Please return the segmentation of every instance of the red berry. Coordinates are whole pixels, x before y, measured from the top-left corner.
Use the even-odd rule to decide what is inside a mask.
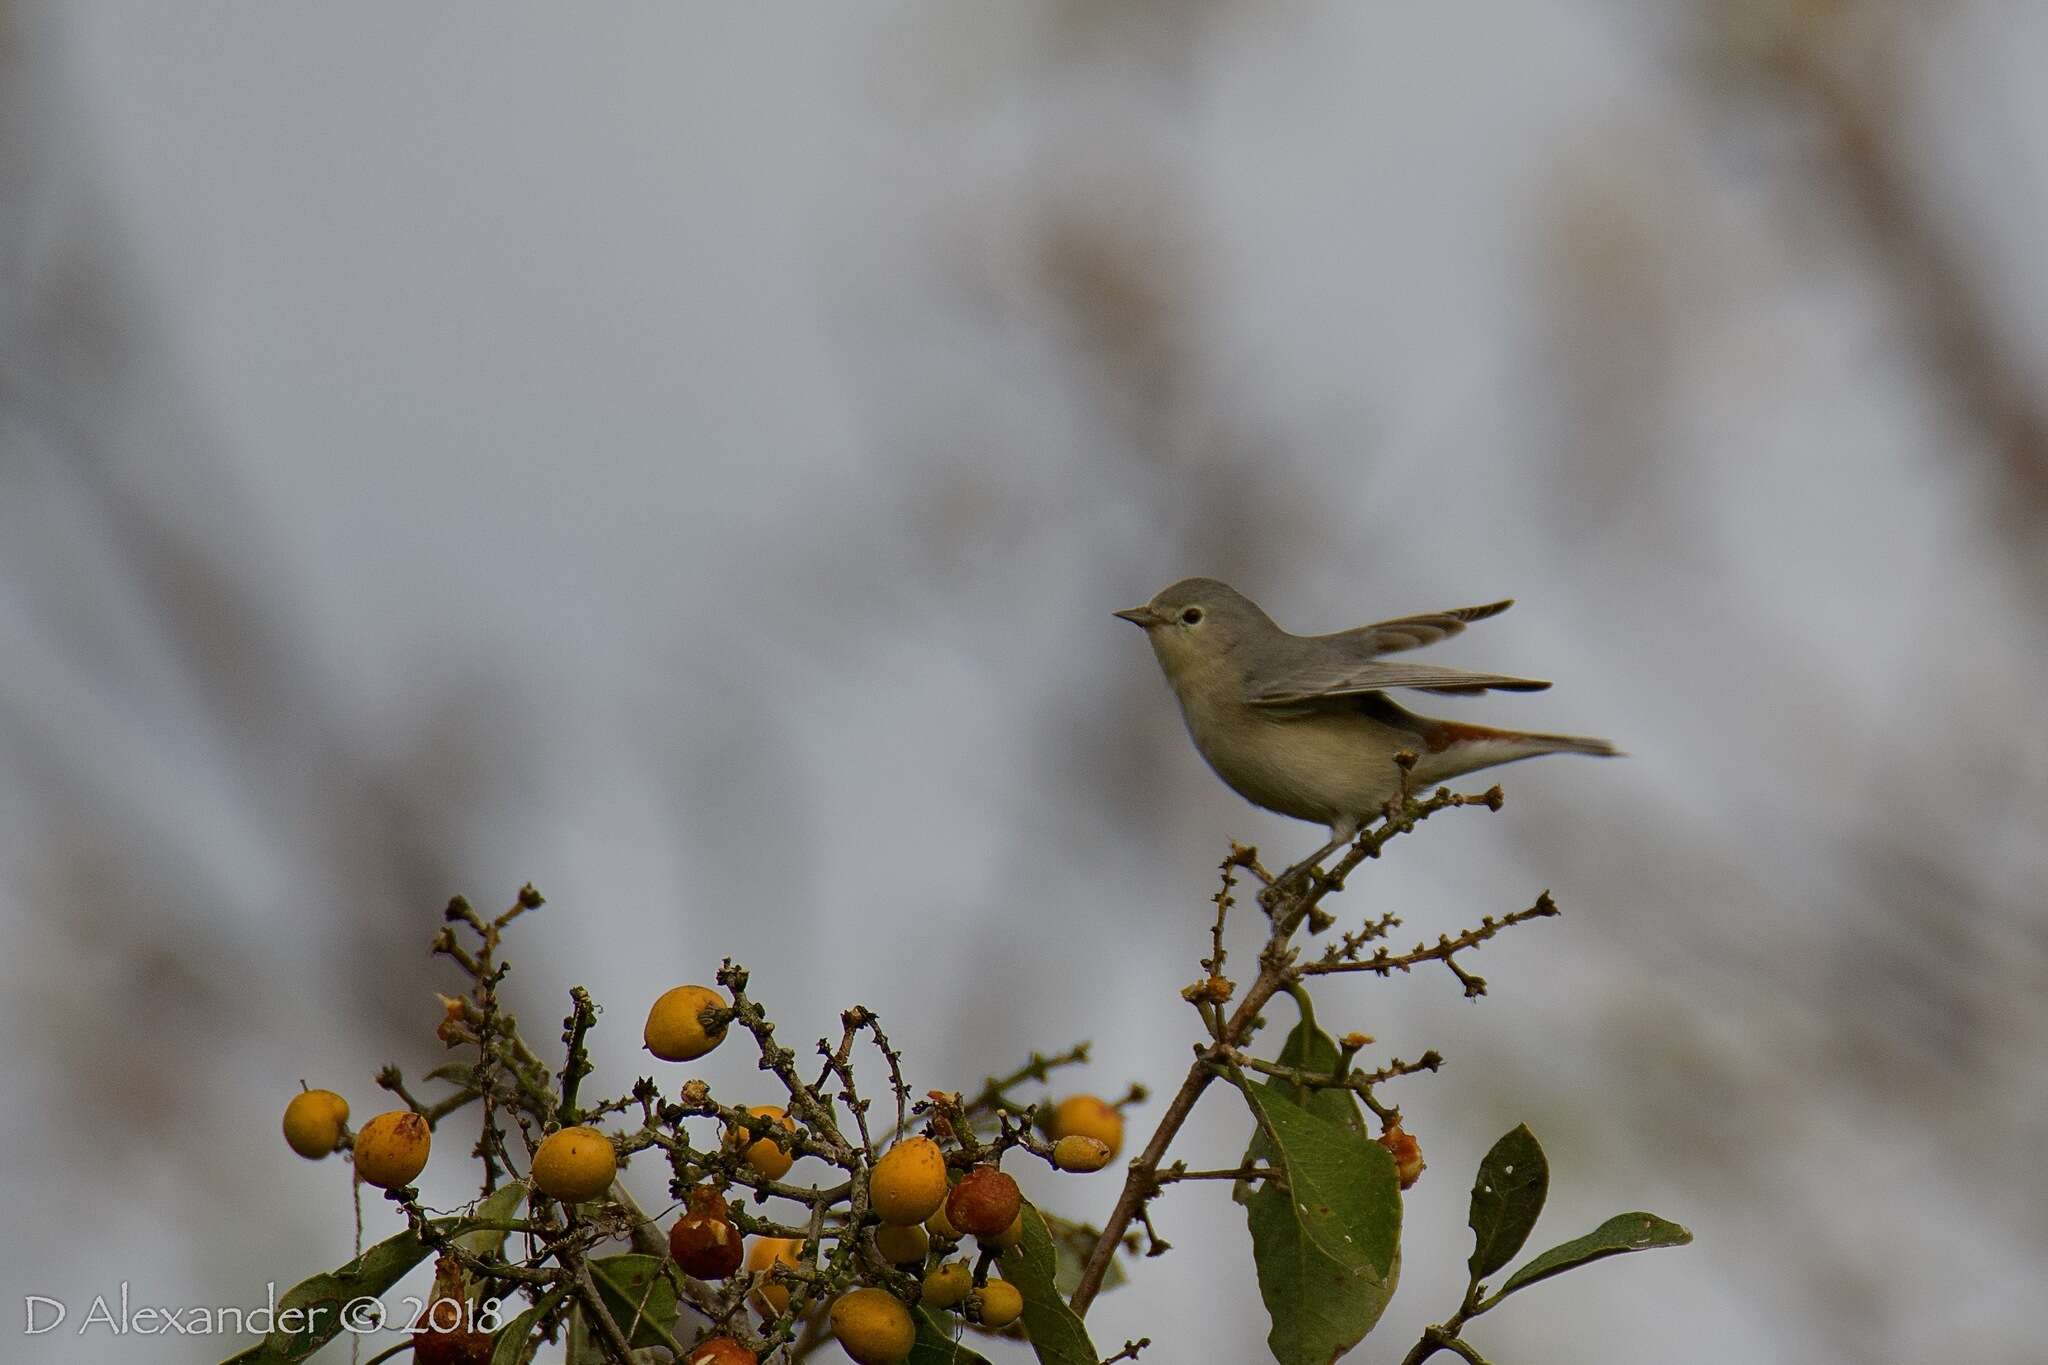
[[[1416,1183],[1425,1167],[1419,1144],[1412,1135],[1397,1127],[1383,1134],[1377,1141],[1391,1152],[1395,1162],[1400,1189],[1405,1191]]]
[[[952,1189],[945,1206],[948,1221],[961,1232],[978,1237],[994,1237],[1005,1232],[1017,1217],[1021,1206],[1021,1193],[1014,1179],[993,1166],[980,1166],[971,1171]]]
[[[683,1365],[757,1365],[758,1359],[755,1353],[730,1337],[721,1336],[704,1340],[693,1347],[683,1358]]]
[[[723,1196],[708,1188],[699,1188],[690,1194],[688,1212],[673,1225],[669,1235],[670,1254],[683,1272],[698,1279],[723,1280],[738,1271],[744,1256],[744,1238],[731,1220]]]

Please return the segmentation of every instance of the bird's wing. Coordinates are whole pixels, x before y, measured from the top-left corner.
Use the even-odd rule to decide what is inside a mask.
[[[1550,682],[1443,667],[1354,658],[1332,651],[1328,658],[1296,662],[1271,674],[1250,679],[1247,699],[1254,705],[1274,707],[1352,696],[1393,688],[1412,689],[1441,694],[1475,695],[1488,690],[1537,691],[1550,687]]]
[[[1400,618],[1365,626],[1319,638],[1353,647],[1365,655],[1376,655],[1406,650],[1435,643],[1460,633],[1467,624],[1500,614],[1513,605],[1513,598],[1492,603]]]

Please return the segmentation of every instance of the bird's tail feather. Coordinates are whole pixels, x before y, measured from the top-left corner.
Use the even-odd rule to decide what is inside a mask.
[[[1438,782],[1484,768],[1554,753],[1568,753],[1595,756],[1619,756],[1621,752],[1612,742],[1600,738],[1514,731],[1450,722],[1432,721],[1419,730],[1425,748],[1416,772],[1426,782]]]
[[[1360,700],[1360,708],[1383,723],[1414,735],[1419,761],[1415,774],[1423,782],[1437,782],[1486,767],[1552,753],[1573,753],[1594,756],[1620,756],[1622,751],[1609,741],[1601,738],[1507,730],[1430,718],[1406,710],[1380,692]]]
[[[1539,733],[1496,731],[1496,735],[1505,740],[1517,741],[1530,747],[1532,753],[1574,753],[1595,756],[1623,756],[1623,752],[1610,741],[1599,738]]]

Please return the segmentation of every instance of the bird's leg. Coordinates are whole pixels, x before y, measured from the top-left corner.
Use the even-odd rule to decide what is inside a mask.
[[[1355,835],[1356,828],[1332,827],[1332,839],[1310,856],[1292,866],[1275,878],[1268,889],[1269,893],[1275,895],[1285,894],[1285,889],[1296,877],[1305,877],[1320,866],[1324,859],[1350,842]]]

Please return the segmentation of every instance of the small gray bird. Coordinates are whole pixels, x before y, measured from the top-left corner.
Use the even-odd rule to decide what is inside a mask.
[[[1551,686],[1544,681],[1381,659],[1383,655],[1434,643],[1507,609],[1513,600],[1403,618],[1327,635],[1299,637],[1282,629],[1254,603],[1221,581],[1196,577],[1174,583],[1143,606],[1113,613],[1143,628],[1173,689],[1198,752],[1230,787],[1257,806],[1329,826],[1332,841],[1302,865],[1313,865],[1350,840],[1400,793],[1400,775],[1393,758],[1403,749],[1418,755],[1411,779],[1419,790],[1479,769],[1553,752],[1611,756],[1620,752],[1607,740],[1496,729],[1423,717],[1395,704],[1388,689],[1472,696],[1489,690],[1536,691]]]

